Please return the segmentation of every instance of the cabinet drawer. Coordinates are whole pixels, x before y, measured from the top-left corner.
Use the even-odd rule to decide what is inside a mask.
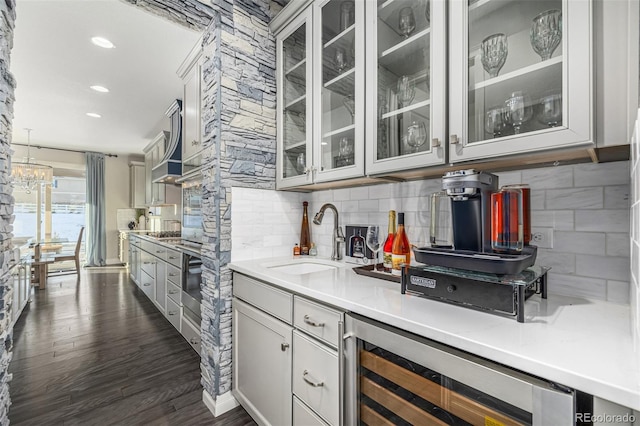
[[[342,312],[318,304],[298,296],[294,296],[294,326],[298,329],[303,330],[311,335],[320,339],[337,348],[338,338],[338,322],[342,320],[343,316]]]
[[[167,262],[166,267],[166,274],[167,280],[179,287],[181,287],[181,269]]]
[[[292,314],[293,296],[289,293],[280,290],[276,288],[240,274],[234,273],[233,286],[233,292],[235,296],[273,315],[289,324],[292,324]]]
[[[182,257],[181,256],[181,252],[171,249],[166,248],[166,258],[165,260],[172,265],[178,268],[181,268],[181,261]]]
[[[181,330],[181,309],[179,305],[175,303],[171,298],[167,298],[166,305],[166,317],[173,326],[179,331]]]
[[[175,303],[180,306],[182,306],[181,297],[181,288],[176,285],[170,281],[167,281],[167,297],[169,298]]]
[[[339,409],[339,369],[337,352],[332,350],[303,335],[296,330],[293,334],[293,369],[292,373],[293,393],[302,401],[331,425],[338,425]]]
[[[316,426],[327,426],[327,424],[310,409],[301,402],[298,398],[294,396],[293,399],[293,425]]]
[[[144,259],[141,264],[141,268],[143,272],[144,272],[155,280],[156,272],[156,264],[157,260],[147,255],[148,256],[144,256]]]
[[[183,316],[181,322],[181,332],[183,336],[187,341],[194,349],[199,355],[200,353],[201,344],[200,327],[199,323],[197,326],[193,324]]]
[[[150,276],[143,270],[140,277],[140,282],[139,286],[146,296],[153,301],[154,297],[154,291],[155,279]]]

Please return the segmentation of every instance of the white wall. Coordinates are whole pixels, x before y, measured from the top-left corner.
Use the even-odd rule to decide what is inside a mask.
[[[631,159],[630,163],[631,187],[631,228],[630,232],[631,236],[631,267],[630,304],[632,320],[632,328],[636,331],[635,336],[637,341],[640,342],[640,160],[640,124],[637,120],[631,144]]]

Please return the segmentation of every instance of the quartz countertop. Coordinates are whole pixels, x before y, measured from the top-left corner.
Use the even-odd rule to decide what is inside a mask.
[[[519,323],[513,318],[504,317],[406,294],[400,294],[400,284],[356,274],[352,269],[354,265],[300,275],[288,274],[268,267],[292,260],[305,262],[306,256],[298,259],[286,258],[239,261],[230,263],[231,269],[290,291],[466,351],[519,370],[559,383],[636,410],[640,410],[640,353],[632,336],[629,307],[608,302],[567,297],[550,294],[546,300],[536,294],[525,302],[525,323]]]

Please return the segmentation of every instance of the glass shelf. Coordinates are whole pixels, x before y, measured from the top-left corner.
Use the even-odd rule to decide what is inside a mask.
[[[426,100],[421,102],[416,103],[403,108],[397,109],[384,114],[382,114],[381,118],[384,119],[393,117],[409,112],[425,107],[430,105],[430,100]]]
[[[561,77],[563,57],[561,56],[557,56],[545,61],[534,64],[503,75],[476,83],[471,90],[477,90],[494,85],[506,82],[506,81],[533,74],[540,71],[538,77],[544,81],[553,81],[558,73],[559,73]]]
[[[306,94],[286,104],[284,109],[288,111],[292,111],[298,113],[304,113],[305,109]]]

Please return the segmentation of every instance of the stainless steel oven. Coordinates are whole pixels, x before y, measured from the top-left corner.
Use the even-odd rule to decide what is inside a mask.
[[[186,317],[194,324],[199,326],[201,322],[201,283],[202,263],[201,256],[198,252],[181,247],[182,253],[182,292],[183,314]]]
[[[576,421],[576,407],[584,394],[557,384],[542,380],[473,355],[353,314],[346,315],[345,366],[346,425],[371,424],[433,424],[550,425],[573,425]]]

